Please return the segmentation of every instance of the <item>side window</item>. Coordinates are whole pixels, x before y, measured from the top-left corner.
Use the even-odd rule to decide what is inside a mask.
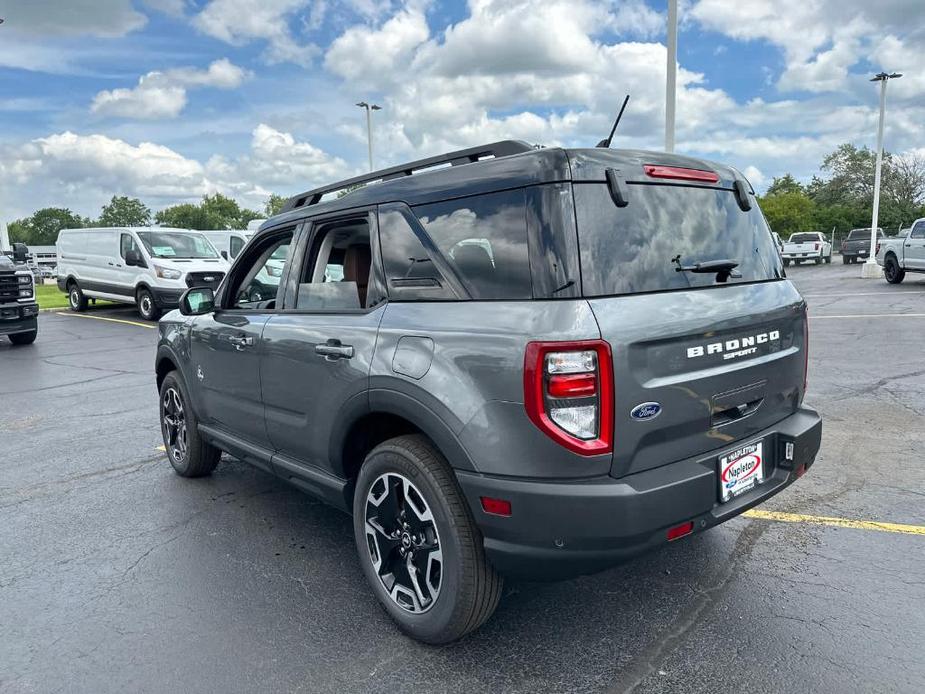
[[[476,196],[457,200],[414,207],[414,211],[430,237],[467,286],[473,299],[528,299],[533,297],[530,267],[524,193],[522,189]]]
[[[912,231],[910,235],[911,238],[925,238],[925,222],[917,222],[913,227]]]
[[[236,258],[239,253],[244,245],[244,241],[236,236],[231,236],[229,249],[231,258]]]
[[[390,298],[399,301],[430,300],[454,300],[458,298],[452,289],[402,212],[382,206],[379,213],[379,238],[384,270]]]
[[[300,310],[355,310],[367,307],[368,292],[372,270],[372,259],[369,221],[365,216],[323,225],[316,228],[306,264],[299,281],[295,309]]]
[[[235,309],[254,310],[276,309],[275,304],[285,266],[289,256],[293,233],[289,231],[281,235],[273,237],[255,248],[249,258],[245,258],[242,266],[235,269],[235,274],[230,286],[232,293],[231,307]]]
[[[130,234],[122,233],[120,236],[120,256],[124,259],[128,250],[139,250],[134,239]]]

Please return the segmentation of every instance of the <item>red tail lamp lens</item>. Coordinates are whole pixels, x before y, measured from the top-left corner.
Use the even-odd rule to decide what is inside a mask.
[[[669,542],[680,538],[692,533],[693,532],[694,524],[692,520],[669,529],[667,532],[667,538]]]
[[[651,177],[669,179],[697,181],[701,182],[716,183],[720,180],[718,175],[714,172],[680,167],[647,164],[643,167],[646,174]]]
[[[484,497],[480,497],[482,507],[485,512],[489,514],[508,517],[512,516],[512,509],[511,502],[508,500],[492,498],[482,496]]]
[[[555,375],[550,377],[547,386],[548,393],[551,397],[558,398],[563,398],[589,396],[595,395],[597,387],[597,379],[595,374],[569,374],[567,375]]]

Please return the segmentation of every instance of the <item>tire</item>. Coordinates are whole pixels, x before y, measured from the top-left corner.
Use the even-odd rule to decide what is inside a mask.
[[[783,264],[786,268],[787,267],[789,266],[791,261],[787,258],[784,258],[783,260]]]
[[[9,334],[8,336],[11,342],[15,345],[25,345],[32,344],[36,340],[38,331],[35,330],[19,333]]]
[[[905,271],[899,267],[896,257],[891,255],[884,260],[884,276],[888,283],[893,284],[898,284],[902,282],[905,276]]]
[[[76,280],[72,280],[68,285],[68,299],[70,310],[77,312],[82,312],[87,309],[88,301],[86,297],[83,294]]]
[[[136,302],[140,316],[144,319],[150,321],[156,321],[160,317],[162,312],[155,302],[153,295],[149,289],[143,287],[137,290],[136,297]]]
[[[425,437],[418,435],[396,437],[381,444],[369,453],[359,473],[353,505],[355,539],[362,569],[381,604],[400,629],[413,638],[429,644],[442,644],[454,641],[475,630],[492,615],[499,601],[503,581],[485,557],[481,534],[475,523],[453,473],[447,462]]]
[[[831,254],[827,256],[826,256],[824,260],[825,263],[827,264],[831,264],[832,260],[832,258]]]
[[[823,260],[823,258],[821,255],[813,260],[816,265],[818,265],[822,264]]]
[[[198,419],[190,404],[188,392],[182,379],[175,370],[166,376],[161,384],[159,402],[159,415],[163,440],[168,458],[176,473],[181,476],[191,478],[210,475],[219,462],[221,451],[203,440],[198,431]]]
[[[846,256],[842,256],[842,264],[846,264],[845,265],[849,264],[849,258]]]

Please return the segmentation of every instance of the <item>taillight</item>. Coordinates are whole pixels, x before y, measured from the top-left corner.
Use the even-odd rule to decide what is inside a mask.
[[[881,245],[879,241],[876,245],[876,249],[875,253],[877,254],[881,253],[880,252]]]
[[[804,337],[803,345],[804,363],[803,394],[800,401],[802,402],[805,397],[808,383],[808,360],[809,338],[809,322],[807,313],[804,309],[803,317]]]
[[[819,250],[820,246],[820,244],[819,243],[815,243],[814,246],[814,250]]]
[[[670,179],[699,181],[704,182],[715,183],[719,181],[719,176],[714,172],[680,167],[646,164],[643,167],[645,173],[650,177]]]
[[[524,369],[524,388],[525,408],[530,419],[540,430],[561,445],[581,455],[595,455],[613,452],[613,372],[611,347],[606,341],[598,340],[573,342],[529,342],[526,349]]]
[[[843,241],[841,245],[842,251],[844,251],[847,247],[847,242],[845,241]]]

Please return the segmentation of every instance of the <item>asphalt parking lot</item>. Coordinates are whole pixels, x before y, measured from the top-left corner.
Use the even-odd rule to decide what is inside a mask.
[[[843,265],[789,267],[788,271],[812,308],[808,403],[824,416],[823,444],[817,463],[802,480],[761,508],[767,517],[742,517],[601,574],[557,584],[508,583],[497,614],[484,628],[459,643],[439,648],[422,646],[397,633],[367,587],[356,562],[350,519],[259,471],[227,458],[212,477],[191,481],[175,476],[161,451],[153,376],[154,330],[130,309],[93,310],[85,316],[42,314],[36,345],[22,349],[0,344],[0,692],[337,691],[562,692],[921,691],[925,675],[925,431],[925,361],[925,276],[909,276],[901,286],[859,279],[860,267]]]

